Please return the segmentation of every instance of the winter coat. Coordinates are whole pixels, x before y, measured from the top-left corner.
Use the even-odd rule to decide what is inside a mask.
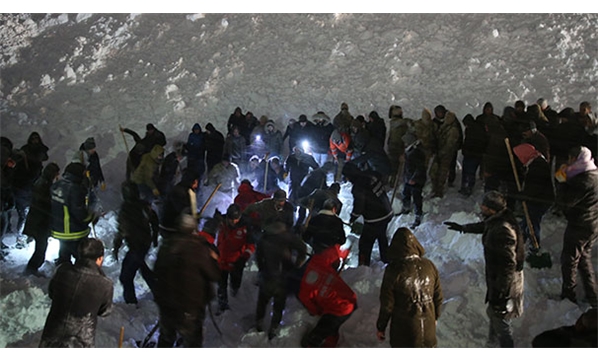
[[[340,215],[343,205],[338,196],[335,192],[329,189],[315,189],[312,193],[305,197],[299,199],[298,204],[306,208],[310,208],[314,215],[318,213],[323,207],[324,202],[329,199],[331,199],[335,202],[337,211],[337,215]]]
[[[348,161],[352,159],[353,150],[351,147],[351,138],[349,133],[341,132],[334,130],[331,135],[329,141],[329,145],[330,151],[334,159],[337,160],[339,152],[344,154],[345,158],[343,160]]]
[[[315,126],[311,121],[306,121],[305,126],[301,126],[301,123],[296,124],[294,128],[295,128],[295,134],[297,141],[296,146],[302,147],[304,141],[307,141],[311,146],[315,142],[314,135],[314,130]]]
[[[310,169],[315,170],[319,168],[318,164],[312,156],[306,153],[300,152],[295,152],[287,157],[284,168],[288,171],[291,183],[295,185],[300,185],[300,184],[304,178],[308,174]]]
[[[402,138],[410,127],[413,122],[413,120],[407,118],[403,118],[395,115],[390,119],[389,132],[388,130],[387,150],[390,160],[398,160],[398,158],[404,154],[405,145]]]
[[[247,225],[243,217],[236,225],[232,225],[226,220],[220,225],[217,236],[217,241],[216,241],[219,252],[219,258],[218,263],[221,270],[231,271],[235,268],[234,264],[240,259],[248,260],[252,256],[255,251],[255,244],[249,242],[248,237]]]
[[[277,222],[282,222],[290,231],[294,224],[294,217],[295,209],[289,202],[285,202],[284,206],[280,211],[276,209],[275,200],[270,198],[249,205],[243,212],[244,215],[250,217],[254,224],[257,224],[261,230],[265,230],[268,226]]]
[[[183,180],[176,185],[175,185],[171,191],[166,197],[161,214],[160,227],[171,232],[176,230],[176,225],[177,219],[182,213],[193,214],[193,212],[197,212],[197,210],[192,210],[193,206],[193,203],[196,199],[196,195],[191,188],[191,184],[186,180]],[[194,208],[198,208],[196,204]]]
[[[192,132],[188,135],[188,139],[185,147],[187,152],[187,158],[195,160],[204,160],[205,152],[205,136],[201,129],[201,126],[196,122],[192,128]],[[199,128],[199,134],[193,131]]]
[[[434,148],[433,143],[433,137],[432,133],[433,131],[432,114],[430,110],[424,108],[420,119],[413,122],[413,126],[415,130],[417,137],[421,142],[422,146],[423,146],[428,158],[431,154]]]
[[[38,178],[34,185],[33,189],[32,200],[23,231],[23,234],[31,236],[39,235],[46,238],[50,232],[52,217],[52,212],[51,189],[57,170],[57,169],[48,166],[44,170],[40,178]]]
[[[343,245],[346,240],[343,221],[335,214],[329,210],[320,210],[315,216],[310,219],[307,227],[302,236],[304,241],[311,246],[316,254],[336,244]]]
[[[330,314],[336,316],[345,316],[350,314],[357,308],[357,297],[355,293],[349,286],[340,276],[337,270],[341,261],[347,254],[343,255],[338,245],[333,245],[321,252],[313,255],[308,262],[301,281],[298,297],[301,302],[306,308],[311,315],[320,315]]]
[[[62,240],[77,240],[88,235],[90,231],[89,224],[91,222],[93,214],[88,209],[86,203],[87,189],[83,184],[83,176],[70,173],[65,171],[63,177],[52,185],[51,190],[51,206],[52,214],[51,235],[55,238]]]
[[[150,152],[143,155],[140,163],[131,176],[131,180],[138,185],[144,185],[153,190],[157,190],[156,181],[158,178],[158,172],[161,161],[162,163],[164,148],[159,145],[155,145]]]
[[[176,150],[165,156],[160,169],[158,179],[156,185],[161,195],[165,195],[168,194],[176,182],[180,181],[181,172],[180,165]]]
[[[483,158],[483,154],[485,153],[488,142],[488,137],[484,121],[479,117],[474,119],[471,115],[467,115],[463,120],[465,126],[463,146],[462,147],[462,152],[463,156],[479,158]]]
[[[279,156],[282,154],[283,138],[281,131],[277,129],[275,123],[272,121],[268,121],[266,124],[266,130],[263,139],[266,148],[266,152],[270,152],[270,156]],[[273,127],[273,131],[269,131],[270,124]]]
[[[395,347],[436,347],[437,343],[436,334],[436,322],[440,316],[443,297],[438,270],[432,261],[424,257],[425,250],[413,234],[405,228],[406,232],[395,232],[387,253],[389,263],[384,273],[382,284],[380,288],[380,308],[376,325],[378,331],[385,331],[390,319],[391,324],[390,331],[390,346]]]
[[[345,164],[343,172],[349,179],[353,185],[351,190],[354,201],[350,219],[354,220],[363,215],[364,223],[373,223],[381,221],[388,220],[392,217],[393,213],[388,197],[385,191],[379,174],[367,171],[359,171],[355,174],[348,174],[344,171],[349,171]]]
[[[427,170],[425,162],[426,158],[423,148],[418,140],[416,144],[408,146],[405,151],[404,179],[405,184],[411,184],[423,188],[427,178]]]
[[[484,171],[485,175],[501,175],[508,178],[512,177],[512,167],[510,163],[509,154],[504,139],[508,138],[508,134],[497,117],[486,117],[484,120],[488,136],[486,150],[483,157]]]
[[[568,227],[582,231],[589,236],[594,236],[598,235],[598,171],[591,160],[591,156],[588,149],[584,149],[578,158],[581,162],[585,158],[585,166],[577,170],[577,174],[573,175],[569,172],[566,182],[557,184],[557,204],[561,206],[564,214],[568,222]]]
[[[326,120],[320,123],[316,123],[311,131],[313,135],[312,138],[313,142],[314,143],[310,144],[312,151],[316,153],[324,154],[328,153],[329,149],[329,145],[330,137],[335,128],[333,125]]]
[[[84,143],[82,143],[79,150],[74,155],[71,162],[77,162],[83,164],[89,172],[89,178],[91,186],[95,187],[99,184],[105,181],[103,173],[100,162],[100,159],[97,151],[91,154],[84,150]]]
[[[457,151],[461,148],[463,140],[461,126],[454,113],[449,111],[447,113],[443,122],[435,122],[436,127],[434,129],[434,137],[436,141],[436,156],[440,160],[448,160],[450,161]]]
[[[128,128],[124,128],[123,131],[133,137],[135,142],[135,147],[138,147],[139,152],[142,154],[152,151],[150,150],[156,145],[165,146],[167,142],[164,133],[158,129],[154,128],[153,133],[146,132],[146,135],[142,138],[134,131]]]
[[[519,195],[521,200],[537,204],[543,204],[548,208],[554,201],[555,196],[553,189],[551,167],[544,156],[530,145],[526,145],[530,148],[523,146],[517,146],[514,151],[517,157],[523,166],[523,176],[521,181],[522,189]],[[524,148],[532,151],[527,158],[520,154]]]
[[[165,239],[158,252],[154,268],[157,283],[156,284],[155,299],[160,309],[173,310],[182,317],[187,312],[195,314],[199,311],[204,310],[206,306],[215,295],[212,283],[220,280],[221,274],[217,260],[210,255],[211,245],[201,236],[179,231]]]
[[[298,138],[298,134],[297,130],[301,127],[300,126],[296,121],[295,123],[289,124],[286,128],[285,132],[283,136],[283,143],[288,137],[289,139],[288,143],[289,145],[289,150],[292,152],[293,147],[299,145],[300,147],[300,143]]]
[[[485,275],[487,290],[485,301],[496,311],[503,312],[505,318],[513,318],[521,316],[523,312],[523,295],[524,281],[523,270],[525,254],[524,249],[524,241],[518,222],[509,209],[506,208],[478,223],[463,225],[463,232],[482,234],[482,242],[484,250],[485,266]]]
[[[233,113],[229,117],[227,124],[227,129],[229,134],[232,134],[233,128],[237,127],[241,135],[247,133],[247,124],[245,115],[243,115],[241,108],[237,107]]]
[[[43,162],[48,160],[48,147],[39,141],[41,143],[34,143],[31,141],[33,136],[37,135],[38,138],[39,136],[38,132],[33,132],[29,137],[27,144],[21,147],[21,152],[25,157],[15,165],[13,173],[13,188],[21,190],[31,190],[35,182],[41,174],[43,167]]]
[[[256,250],[256,261],[258,268],[258,280],[260,287],[270,291],[275,290],[286,290],[287,286],[287,280],[292,272],[304,262],[306,255],[306,246],[298,236],[288,231],[283,223],[279,222],[273,222],[266,227],[263,237],[257,241]]]
[[[348,133],[350,128],[351,122],[352,122],[354,118],[348,110],[341,110],[333,119],[332,123],[334,128],[342,132]]]
[[[236,136],[232,135],[227,136],[225,143],[224,152],[225,153],[230,155],[232,162],[238,163],[243,162],[247,160],[247,145],[244,137],[240,135]]]
[[[384,145],[386,140],[386,135],[387,131],[385,121],[377,115],[373,115],[371,112],[369,116],[373,119],[366,124],[366,128],[372,137],[376,139],[381,145]]]
[[[210,122],[205,128],[211,132],[205,132],[204,137],[206,153],[206,162],[209,169],[222,160],[224,149],[225,139],[222,133],[216,130]]]
[[[259,192],[254,190],[252,185],[244,183],[241,183],[238,188],[238,193],[233,202],[241,207],[241,211],[244,211],[248,206],[252,204],[268,198],[268,195]]]
[[[73,265],[69,263],[63,263],[58,267],[54,276],[51,280],[48,287],[48,295],[52,301],[51,307],[45,323],[39,347],[43,348],[54,347],[63,348],[67,347],[76,348],[86,348],[95,347],[95,340],[97,321],[98,316],[104,317],[109,315],[112,309],[113,289],[113,283],[96,264],[93,260],[81,258]]]
[[[220,183],[221,185],[219,191],[224,192],[229,192],[238,187],[240,183],[240,174],[238,166],[232,162],[225,166],[222,162],[215,165],[209,173],[206,185],[210,185],[214,187]]]
[[[139,199],[138,195],[133,192],[124,195],[124,200],[119,211],[117,220],[118,224],[117,232],[113,241],[113,246],[117,253],[120,248],[124,239],[130,251],[139,252],[144,255],[148,252],[152,243],[157,247],[158,239],[158,218],[156,214],[152,209],[150,204]]]

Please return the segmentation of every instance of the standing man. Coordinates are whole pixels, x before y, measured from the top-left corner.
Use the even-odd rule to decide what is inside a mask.
[[[444,195],[444,187],[448,180],[448,186],[452,186],[455,176],[456,158],[463,141],[462,129],[458,120],[454,112],[448,111],[443,105],[439,105],[434,109],[435,117],[433,120],[434,128],[433,132],[435,140],[435,155],[432,166],[430,170],[430,177],[432,184],[433,197],[442,198]]]
[[[113,283],[104,273],[101,267],[104,259],[104,245],[100,240],[86,237],[81,240],[78,250],[79,256],[74,265],[70,263],[63,263],[58,267],[54,276],[49,283],[48,294],[52,302],[41,337],[40,348],[94,348],[97,322],[97,316],[105,317],[109,315],[112,309]]]
[[[568,163],[558,171],[556,177],[559,182],[557,186],[556,199],[557,205],[561,206],[567,220],[567,224],[564,235],[563,249],[561,255],[561,267],[563,280],[561,298],[568,299],[573,302],[577,302],[575,290],[576,286],[577,272],[579,270],[586,297],[591,306],[596,308],[597,302],[596,281],[591,258],[591,250],[598,237],[598,171],[591,154],[590,150],[582,146],[577,146],[570,149]]]
[[[488,305],[486,312],[490,320],[489,339],[489,345],[493,345],[498,341],[500,347],[514,347],[511,323],[512,319],[520,316],[523,312],[523,295],[524,279],[523,275],[524,257],[524,241],[520,227],[511,210],[507,208],[506,198],[496,190],[485,193],[481,206],[481,210],[484,220],[480,222],[463,225],[452,222],[445,222],[449,229],[467,233],[483,234],[482,241],[484,250],[486,283],[487,291],[485,300]]]

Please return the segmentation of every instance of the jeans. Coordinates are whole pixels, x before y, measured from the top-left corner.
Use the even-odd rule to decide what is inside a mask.
[[[153,293],[156,281],[153,271],[149,268],[145,262],[145,257],[148,251],[133,251],[129,250],[122,262],[121,271],[119,279],[123,286],[124,299],[126,303],[137,303],[137,299],[135,293],[134,278],[139,269],[143,278],[152,292]]]
[[[490,304],[489,304],[486,310],[486,312],[490,320],[489,333],[489,340],[490,344],[498,342],[501,348],[514,348],[514,343],[512,333],[511,320],[496,312],[494,310]]]
[[[372,223],[364,223],[363,231],[359,240],[359,265],[364,265],[369,266],[370,264],[371,255],[374,243],[377,239],[380,253],[380,258],[383,263],[388,263],[387,255],[388,243],[387,228],[390,218],[384,220]]]
[[[482,162],[482,157],[468,156],[463,156],[463,164],[461,185],[461,189],[466,193],[471,194],[476,182],[476,173]]]
[[[413,199],[414,207],[415,214],[421,216],[423,213],[423,206],[422,187],[417,185],[412,185],[405,183],[402,193],[402,201],[404,209],[409,209],[411,204],[411,200]]]

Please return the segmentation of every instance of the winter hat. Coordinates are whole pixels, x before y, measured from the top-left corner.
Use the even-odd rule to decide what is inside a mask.
[[[94,138],[92,137],[90,137],[86,139],[84,143],[84,150],[88,151],[96,148],[96,144]]]
[[[348,104],[344,102],[341,105],[341,110],[348,110],[349,108]]]
[[[417,135],[412,131],[407,131],[402,137],[405,147],[409,146],[416,142],[417,140]]]
[[[276,190],[273,195],[272,198],[277,201],[281,201],[285,200],[286,202],[286,196],[287,196],[285,191],[281,189],[277,190]]]
[[[506,208],[507,206],[506,200],[504,196],[498,191],[493,190],[486,193],[483,198],[482,204],[490,209],[498,212]]]
[[[446,109],[443,105],[439,105],[434,108],[434,112],[437,113],[437,112],[440,113],[445,114],[447,110]]]
[[[205,128],[211,132],[215,132],[215,128],[212,123],[208,123]]]
[[[69,173],[72,175],[79,176],[83,176],[84,173],[85,175],[85,167],[82,163],[76,162],[72,162],[68,164],[64,170],[64,173]]]
[[[153,130],[155,130],[155,128],[153,124],[152,123],[148,123],[146,126],[146,130],[148,131]]]
[[[227,218],[232,220],[239,219],[241,216],[241,209],[239,205],[233,203],[228,207],[226,215]]]
[[[294,118],[291,118],[288,120],[289,124],[293,124],[297,122]]]
[[[201,131],[201,126],[197,123],[195,123],[192,128],[192,131],[195,131],[197,129]]]
[[[536,150],[534,146],[528,143],[523,143],[513,148],[513,151],[521,163],[526,167],[532,161],[536,158],[542,154]]]
[[[299,116],[299,120],[300,124],[302,122],[306,122],[308,121],[306,116],[307,115],[303,114]]]

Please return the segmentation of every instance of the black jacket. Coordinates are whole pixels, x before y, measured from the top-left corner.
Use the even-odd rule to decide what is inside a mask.
[[[52,220],[51,235],[57,239],[68,240],[76,240],[89,235],[90,229],[88,226],[92,219],[93,214],[88,209],[86,203],[87,188],[83,185],[83,178],[70,173],[65,173],[62,178],[53,184],[51,188],[51,200]]]
[[[568,227],[573,226],[578,229],[582,229],[587,231],[592,235],[598,235],[598,169],[581,173],[567,180],[567,182],[562,184],[558,184],[557,193],[557,203],[563,207],[563,211],[568,223]]]
[[[425,184],[427,177],[427,170],[425,162],[426,156],[423,150],[423,147],[419,143],[411,146],[408,146],[405,150],[404,180],[406,184],[413,180],[414,184],[413,185],[423,188]]]
[[[311,245],[315,253],[318,253],[335,244],[343,245],[346,240],[346,235],[344,229],[343,222],[339,217],[328,210],[321,210],[318,214],[311,218],[307,227],[302,236],[304,241],[310,245]]]
[[[43,172],[41,177],[35,182],[33,189],[32,199],[29,212],[24,226],[23,233],[30,236],[39,235],[49,235],[52,218],[51,185],[52,187],[54,175],[49,172]]]
[[[58,268],[48,287],[48,293],[52,303],[43,331],[39,347],[74,347],[78,348],[85,347],[94,347],[97,321],[98,316],[104,317],[110,314],[112,308],[113,288],[113,283],[93,261],[88,259],[80,259],[73,265],[69,263],[62,263]]]
[[[358,171],[358,173],[350,177],[349,179],[353,185],[352,190],[352,194],[354,199],[353,208],[351,212],[351,219],[355,220],[362,214],[365,223],[371,223],[388,220],[392,217],[393,213],[388,197],[384,190],[380,175],[376,172],[362,171]]]

